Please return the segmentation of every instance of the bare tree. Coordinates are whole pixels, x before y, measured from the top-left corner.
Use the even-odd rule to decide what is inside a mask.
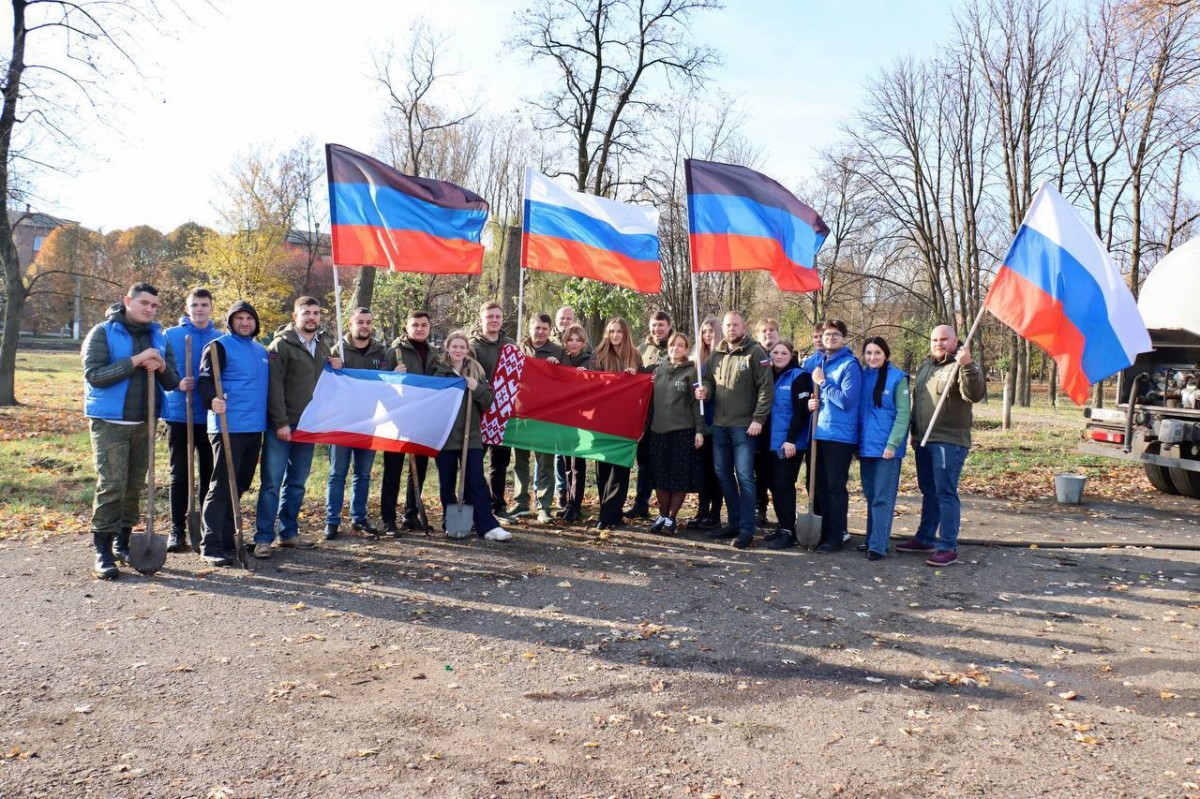
[[[39,136],[60,145],[69,145],[68,121],[75,116],[76,103],[94,109],[96,98],[104,93],[101,80],[107,72],[105,60],[118,59],[132,65],[131,44],[134,34],[162,18],[152,0],[121,2],[110,0],[12,0],[12,46],[4,67],[3,106],[0,110],[0,194],[7,204],[15,184],[12,167],[16,159],[35,160],[31,142]],[[29,290],[12,238],[12,224],[6,214],[0,214],[0,262],[4,271],[5,300],[3,333],[0,339],[0,406],[15,405],[15,366],[21,315]],[[39,43],[45,46],[32,63],[30,46]],[[21,139],[16,138],[19,131],[30,131]]]

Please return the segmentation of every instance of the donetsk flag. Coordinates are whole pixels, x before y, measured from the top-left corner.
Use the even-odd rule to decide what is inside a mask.
[[[658,293],[662,290],[658,232],[659,213],[653,206],[627,203],[564,189],[532,169],[526,169],[522,261],[523,268],[554,272],[611,283],[645,293]]]
[[[653,390],[651,375],[584,371],[525,356],[515,345],[506,344],[502,349],[493,378],[494,401],[481,420],[482,442],[541,452],[591,459],[628,467],[632,467],[649,408]]]
[[[685,170],[688,199],[689,229],[693,272],[768,270],[779,290],[807,293],[821,289],[822,283],[815,267],[815,258],[830,230],[816,212],[771,178],[741,166],[690,159],[685,159]]]
[[[322,443],[392,452],[434,455],[442,448],[456,422],[466,384],[464,379],[360,369],[335,370],[327,364],[319,378],[312,398],[293,433],[293,440],[308,443]]]
[[[983,306],[1022,337],[1039,345],[1058,362],[1062,390],[1081,406],[1088,400],[1089,386],[1130,365],[1138,353],[1152,349],[1149,336],[1131,293],[1103,245],[1054,186],[1047,183],[1038,191],[990,288]]]
[[[451,183],[405,175],[375,159],[337,144],[326,145],[334,265],[387,267],[399,271],[439,274],[480,274],[484,252],[480,236],[488,215],[488,204],[480,196]]]

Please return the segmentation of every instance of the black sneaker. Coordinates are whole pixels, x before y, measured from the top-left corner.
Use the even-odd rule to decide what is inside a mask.
[[[767,544],[768,548],[774,550],[783,550],[795,547],[797,544],[795,537],[790,531],[780,530],[778,535],[771,539]]]
[[[400,531],[394,522],[385,523],[383,530],[383,535],[389,537],[396,538],[400,537]]]
[[[835,542],[822,542],[815,548],[815,552],[828,554],[829,553],[833,553],[841,551],[842,547],[842,543],[839,541]]]
[[[867,561],[876,561],[885,558],[883,554],[873,550],[868,550],[865,556]]]
[[[695,521],[694,529],[701,530],[713,530],[719,528],[721,525],[719,518],[702,518]]]
[[[172,553],[178,553],[188,551],[190,546],[187,540],[187,536],[186,531],[182,530],[173,529],[168,537],[167,546],[167,552]]]
[[[645,507],[636,505],[627,510],[623,511],[622,515],[626,518],[633,519],[644,519],[649,518],[650,514],[648,506]]]
[[[763,537],[763,541],[768,544],[784,535],[791,535],[790,531],[780,528],[770,533]]]
[[[727,526],[707,533],[708,537],[715,540],[726,540],[736,538],[741,534],[737,527]]]
[[[338,532],[339,530],[338,525],[326,525],[324,532],[324,540],[334,540],[338,538]]]
[[[373,536],[379,535],[380,529],[372,524],[369,520],[353,521],[352,524],[352,529],[359,532],[363,532]]]
[[[753,546],[753,535],[738,535],[732,543],[732,546],[738,549],[746,549]]]

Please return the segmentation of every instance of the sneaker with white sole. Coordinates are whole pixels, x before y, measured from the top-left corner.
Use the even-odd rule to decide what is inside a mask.
[[[539,510],[537,516],[537,523],[541,525],[549,524],[551,522],[551,518],[548,512],[544,510]]]
[[[502,542],[511,540],[512,536],[510,532],[501,527],[495,527],[484,534],[483,538],[492,541],[498,541]]]

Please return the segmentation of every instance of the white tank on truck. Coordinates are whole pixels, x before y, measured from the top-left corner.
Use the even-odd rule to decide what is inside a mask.
[[[1085,408],[1086,422],[1081,450],[1091,453],[1140,461],[1154,487],[1162,492],[1200,498],[1200,237],[1175,249],[1159,262],[1144,282],[1138,300],[1138,308],[1148,329],[1154,350],[1139,355],[1134,364],[1119,374],[1117,389],[1118,404],[1115,409]]]

